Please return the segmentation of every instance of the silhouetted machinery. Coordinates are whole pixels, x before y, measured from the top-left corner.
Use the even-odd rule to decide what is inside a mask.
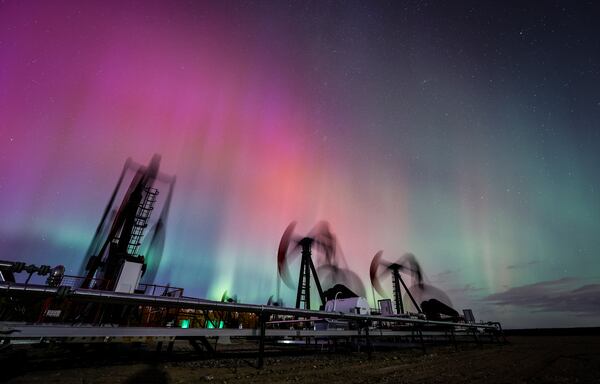
[[[47,276],[46,285],[58,288],[58,294],[41,302],[32,297],[25,299],[11,296],[9,301],[0,306],[0,318],[12,320],[66,322],[114,323],[150,323],[158,316],[156,311],[145,313],[149,307],[112,304],[84,303],[64,298],[70,290],[78,288],[159,296],[179,297],[184,293],[182,288],[154,285],[154,280],[161,260],[164,247],[166,223],[176,178],[159,172],[160,156],[154,155],[147,166],[139,165],[128,159],[125,164],[88,249],[78,276],[66,275],[64,266],[28,265],[22,262],[0,261],[0,282],[21,284],[14,275],[24,272],[29,274],[23,284],[27,285],[34,275]],[[158,200],[158,186],[167,188],[166,198]],[[158,314],[164,318],[173,312],[163,311]],[[156,210],[160,213],[151,217]]]
[[[207,351],[213,349],[204,335],[236,334],[242,337],[256,337],[259,331],[259,366],[261,366],[267,325],[277,327],[285,342],[296,342],[299,337],[310,343],[309,336],[301,336],[296,330],[308,327],[325,333],[311,336],[316,344],[318,336],[340,338],[339,330],[357,330],[358,339],[348,338],[351,343],[365,338],[370,343],[369,329],[374,326],[393,330],[398,325],[421,335],[425,326],[437,333],[440,323],[423,320],[423,312],[429,320],[460,319],[443,291],[425,283],[421,268],[412,254],[406,254],[394,263],[383,260],[381,251],[376,254],[370,265],[371,284],[380,294],[384,295],[379,279],[385,275],[391,274],[397,315],[405,313],[402,296],[402,287],[420,314],[393,317],[391,300],[385,300],[388,311],[372,316],[361,279],[349,269],[335,236],[326,222],[320,222],[305,236],[294,235],[295,221],[286,228],[278,247],[277,264],[279,280],[296,290],[296,309],[284,308],[278,293],[276,302],[271,295],[266,305],[240,304],[236,295],[230,296],[225,290],[220,302],[183,296],[183,288],[153,285],[164,247],[166,221],[176,178],[159,173],[160,156],[155,155],[146,167],[127,160],[97,228],[78,276],[66,276],[64,266],[32,265],[21,262],[0,260],[0,322],[21,323],[23,330],[10,329],[4,334],[32,331],[26,340],[53,338],[61,341],[89,343],[89,338],[109,342],[113,337],[127,339],[147,336],[146,340],[169,337],[173,346],[173,336],[188,340],[198,349],[195,340],[200,340]],[[441,323],[443,328],[458,327],[475,331],[482,329],[496,332],[501,326],[475,324],[472,313],[468,324]],[[195,337],[185,330],[190,327],[238,328],[239,332],[211,333],[198,332]],[[288,270],[289,263],[299,254],[301,258],[297,287],[293,287]],[[311,286],[313,282],[318,293],[321,312],[311,311]],[[157,199],[159,193],[157,185],[166,185],[168,191],[165,200]],[[411,274],[413,286],[409,288],[403,280],[402,274]],[[42,338],[35,324],[52,323],[59,325],[42,324]],[[181,330],[170,329],[166,334],[160,327],[177,327]],[[45,285],[39,283],[40,277],[47,276]],[[21,272],[29,274],[23,283],[22,278]],[[243,328],[254,328],[249,332],[243,332]],[[390,337],[382,332],[378,336]]]
[[[421,313],[421,309],[403,280],[400,272],[409,273],[418,284],[422,284],[422,274],[420,266],[413,255],[409,253],[402,256],[398,261],[393,263],[382,259],[382,255],[383,251],[378,251],[374,257],[370,266],[370,278],[372,285],[381,296],[386,296],[379,280],[383,275],[392,274],[393,294],[396,312],[398,314],[404,314],[404,308],[401,287],[402,286],[410,298],[417,311]]]
[[[281,239],[278,250],[278,270],[279,276],[288,287],[293,288],[287,266],[290,260],[298,256],[297,251],[301,249],[301,259],[296,301],[296,308],[310,309],[311,305],[310,291],[311,277],[311,273],[318,292],[321,306],[325,305],[325,297],[312,258],[312,249],[314,244],[325,253],[326,257],[330,257],[335,250],[335,240],[329,231],[323,226],[318,224],[307,236],[303,237],[295,236],[294,233],[296,222],[292,222],[287,227]]]
[[[384,275],[391,274],[392,278],[393,294],[396,312],[398,314],[405,313],[401,288],[402,286],[418,313],[423,313],[428,320],[459,320],[460,316],[457,311],[452,308],[450,300],[444,292],[433,286],[425,283],[424,276],[421,268],[414,255],[410,253],[406,253],[397,261],[393,263],[382,259],[382,251],[379,251],[374,257],[371,263],[370,270],[370,275],[372,286],[380,295],[386,296],[379,279]],[[413,284],[410,290],[403,279],[401,273],[405,273],[412,276]]]
[[[429,300],[426,300],[421,303],[422,310],[428,320],[449,320],[456,321],[460,319],[459,313],[448,305],[445,304],[439,300],[434,298],[430,298]]]
[[[127,160],[87,252],[80,275],[85,276],[80,285],[81,288],[98,289],[131,293],[135,292],[142,277],[145,273],[145,281],[152,283],[159,265],[164,245],[165,226],[175,181],[174,177],[159,174],[160,155],[154,155],[148,166],[141,166]],[[141,255],[140,248],[152,213],[153,213],[159,192],[153,185],[159,179],[168,184],[168,192],[159,218],[151,229],[148,244],[145,250],[148,255]],[[127,174],[133,171],[133,176],[126,190],[122,192],[122,186]],[[118,207],[115,203],[121,195],[122,199]]]
[[[64,266],[58,265],[53,268],[47,265],[43,265],[39,266],[22,262],[0,260],[0,282],[16,282],[15,273],[20,273],[24,272],[29,274],[25,281],[27,285],[34,274],[41,276],[49,275],[46,281],[46,285],[53,287],[59,286],[62,281],[65,271]]]
[[[301,258],[296,299],[296,308],[310,309],[311,303],[311,275],[317,289],[320,301],[320,308],[323,309],[327,301],[333,299],[336,294],[341,294],[343,298],[365,297],[365,289],[359,277],[353,272],[348,269],[335,236],[332,232],[328,223],[321,220],[310,232],[307,236],[303,237],[294,235],[294,231],[296,223],[292,222],[286,229],[280,241],[278,252],[278,274],[287,286],[293,289],[294,287],[289,276],[288,265],[298,254],[300,249]],[[313,247],[319,252],[318,267],[316,267],[313,258]]]

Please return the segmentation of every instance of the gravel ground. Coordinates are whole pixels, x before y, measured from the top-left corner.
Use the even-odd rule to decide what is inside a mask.
[[[285,354],[272,351],[265,361],[265,369],[259,370],[253,366],[256,362],[250,353],[214,359],[201,358],[180,348],[174,355],[157,357],[156,353],[144,347],[118,347],[104,346],[102,350],[85,348],[67,351],[56,347],[42,348],[22,348],[1,352],[0,360],[4,379],[11,383],[106,383],[266,383],[432,383],[600,383],[600,336],[512,336],[507,345],[460,345],[458,351],[451,347],[429,347],[426,354],[416,349],[407,350],[375,351],[370,360],[365,353],[350,352],[342,353]]]

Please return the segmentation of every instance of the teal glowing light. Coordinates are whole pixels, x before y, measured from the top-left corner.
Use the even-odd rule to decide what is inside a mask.
[[[181,321],[181,328],[187,329],[188,327],[189,329],[190,324],[190,320],[188,319],[184,319],[182,320]]]
[[[206,328],[212,329],[215,328],[214,323],[211,321],[207,321],[206,324],[207,324]],[[221,321],[219,321],[218,328],[224,328],[224,323],[221,319]]]

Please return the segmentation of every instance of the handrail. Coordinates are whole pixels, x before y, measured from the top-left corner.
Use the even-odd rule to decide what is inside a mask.
[[[375,315],[364,315],[348,313],[318,311],[262,305],[221,302],[197,298],[183,297],[178,298],[162,296],[155,296],[78,288],[73,290],[66,287],[52,287],[41,285],[10,283],[0,283],[0,295],[7,295],[30,294],[48,297],[59,295],[63,297],[78,300],[102,303],[136,305],[213,310],[222,310],[232,312],[245,312],[263,315],[283,315],[340,319],[356,321],[375,321],[390,322],[417,325],[434,325],[453,326],[474,329],[479,328],[497,330],[497,326],[490,324],[461,323],[427,320]]]

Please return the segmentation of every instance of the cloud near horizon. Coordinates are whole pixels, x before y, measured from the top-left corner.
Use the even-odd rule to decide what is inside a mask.
[[[495,293],[487,296],[482,299],[483,301],[501,306],[510,305],[518,307],[527,308],[532,312],[567,312],[588,315],[600,315],[600,284],[596,283],[590,284],[582,284],[582,281],[575,278],[567,277],[554,280],[543,281],[531,284],[511,288],[503,292]]]
[[[538,260],[531,260],[526,262],[513,264],[507,266],[506,269],[518,269],[525,268],[529,267],[533,265],[539,264],[541,262]]]

